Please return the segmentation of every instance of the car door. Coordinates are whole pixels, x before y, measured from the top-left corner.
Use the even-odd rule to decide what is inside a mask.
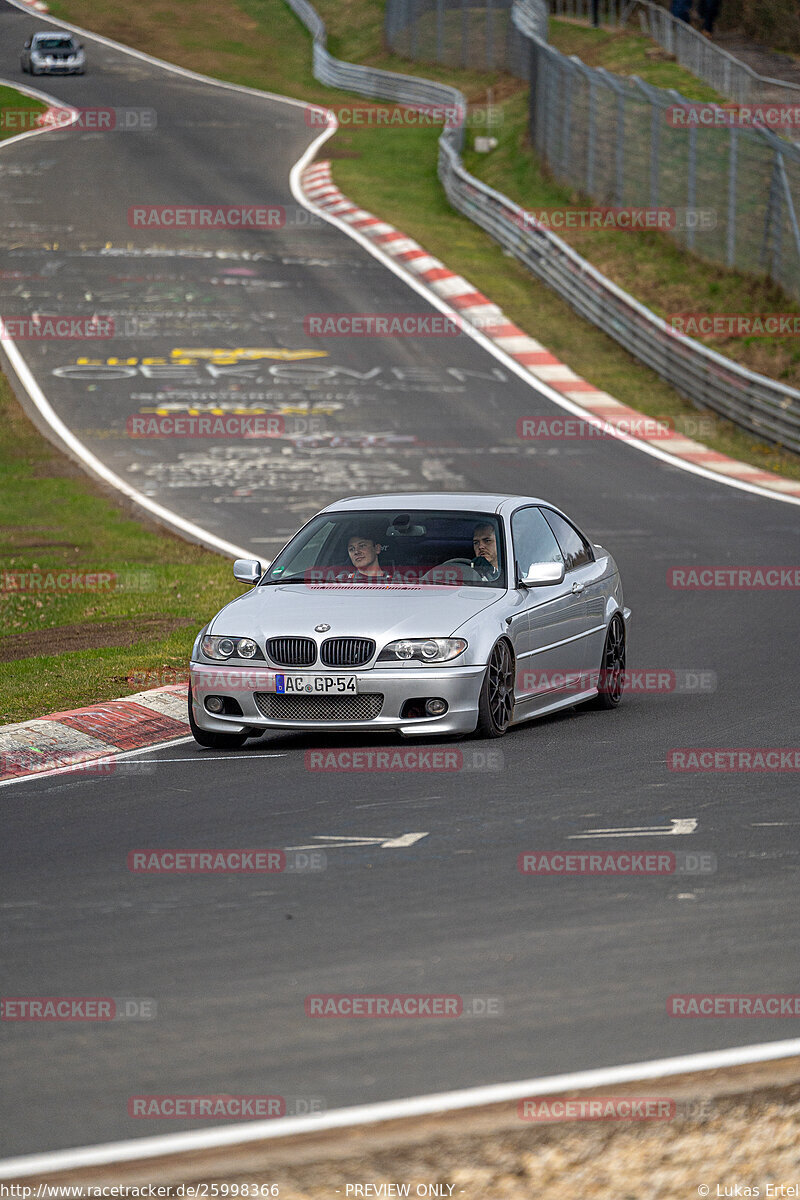
[[[569,646],[569,665],[588,672],[596,672],[600,667],[605,636],[605,599],[608,558],[597,560],[592,546],[574,525],[562,515],[549,508],[543,508],[543,513],[558,542],[565,564],[565,580],[577,602],[570,611]]]
[[[593,595],[596,570],[591,546],[569,525],[580,544],[580,551],[564,530],[549,518],[559,515],[538,506],[527,506],[515,511],[511,519],[513,550],[517,579],[524,577],[533,563],[564,563],[565,576],[561,584],[525,588],[522,609],[513,618],[510,627],[517,660],[516,698],[518,704],[533,709],[547,705],[570,691],[579,690],[577,677],[590,666],[599,667],[601,651],[597,651],[596,662],[591,658],[592,622],[585,597],[587,586]],[[553,525],[560,531],[565,550],[557,537]]]

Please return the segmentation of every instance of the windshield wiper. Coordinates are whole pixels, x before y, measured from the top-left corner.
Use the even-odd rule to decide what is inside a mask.
[[[271,578],[263,583],[262,586],[275,585],[286,583],[301,582],[309,583],[314,581],[308,579],[307,571],[299,574],[282,576],[275,578]]]

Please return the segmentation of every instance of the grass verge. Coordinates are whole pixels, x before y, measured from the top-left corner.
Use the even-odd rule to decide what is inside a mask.
[[[46,111],[47,105],[10,87],[0,86],[0,141],[16,136],[34,127],[35,114],[40,114]]]
[[[166,534],[152,531],[125,514],[38,433],[20,408],[5,379],[0,376],[0,494],[2,498],[0,600],[0,722],[18,721],[63,708],[105,700],[174,679],[176,672],[184,672],[195,633],[214,612],[237,593],[229,563],[220,556]],[[20,573],[54,577],[52,590],[20,590]],[[101,572],[113,578],[76,585],[75,578]]]

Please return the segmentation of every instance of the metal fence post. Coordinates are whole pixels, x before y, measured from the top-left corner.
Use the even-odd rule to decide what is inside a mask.
[[[727,210],[726,251],[726,264],[729,268],[733,268],[735,264],[736,231],[737,211],[737,178],[738,156],[738,130],[732,126],[729,131],[728,203]]]
[[[651,134],[650,157],[650,203],[653,208],[658,207],[659,197],[659,179],[660,157],[661,126],[663,118],[663,110],[652,98],[648,97],[651,108]]]
[[[596,144],[596,83],[594,77],[590,74],[589,79],[587,147],[586,186],[587,195],[592,196],[594,189],[595,156]]]
[[[620,87],[617,93],[617,122],[615,163],[616,167],[616,179],[615,183],[616,195],[616,204],[621,207],[624,202],[624,160],[625,138],[625,98],[624,89]]]
[[[444,53],[444,24],[445,0],[436,0],[436,61],[442,64]]]
[[[538,114],[537,97],[538,71],[539,67],[536,42],[530,39],[528,57],[529,65],[529,94],[528,98],[529,116],[529,138],[532,146],[538,147]]]
[[[494,19],[493,0],[485,0],[486,6],[486,44],[485,57],[487,70],[493,70],[494,48]]]
[[[775,217],[776,207],[780,212],[780,201],[778,193],[778,168],[779,156],[775,156],[771,177],[768,200],[764,215],[764,227],[761,247],[759,257],[759,264],[768,273],[770,269],[768,262],[770,248],[773,241],[773,230],[780,222]]]
[[[565,62],[562,74],[563,98],[562,112],[563,116],[561,131],[561,170],[565,178],[569,178],[571,133],[572,102],[574,91],[574,82],[577,74],[574,64]]]
[[[468,46],[469,40],[468,17],[468,0],[461,0],[461,60],[462,68],[466,69],[468,66]]]
[[[779,158],[780,170],[782,181],[786,206],[792,230],[795,246],[795,252],[799,263],[800,261],[800,229],[785,167],[784,157],[780,154]]]
[[[695,241],[695,227],[691,215],[696,206],[696,168],[697,130],[693,126],[689,132],[689,148],[687,182],[687,204],[689,211],[687,223],[686,240],[687,248],[693,249]]]

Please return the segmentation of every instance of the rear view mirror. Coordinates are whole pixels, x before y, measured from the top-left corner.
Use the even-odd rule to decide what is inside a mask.
[[[564,580],[565,570],[563,562],[542,562],[530,564],[526,574],[521,581],[523,587],[533,587],[559,584]]]
[[[234,561],[233,572],[235,579],[243,583],[250,584],[254,584],[258,582],[262,574],[262,566],[259,560],[238,559]]]

